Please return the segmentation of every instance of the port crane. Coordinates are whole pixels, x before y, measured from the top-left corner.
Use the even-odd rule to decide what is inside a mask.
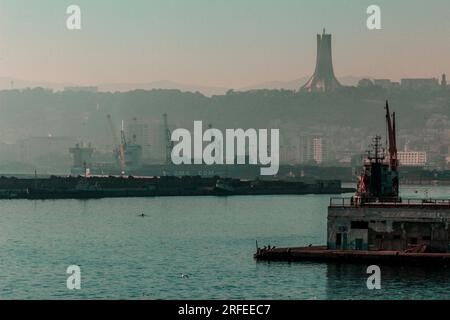
[[[166,143],[166,153],[165,158],[166,164],[170,164],[171,162],[171,153],[174,146],[174,142],[172,141],[170,127],[169,129],[168,118],[167,113],[164,113],[163,116],[164,127]]]
[[[386,119],[388,135],[389,146],[388,150],[389,152],[389,161],[390,167],[392,171],[397,171],[398,167],[397,147],[396,142],[396,125],[395,112],[391,114],[389,110],[389,104],[387,100],[386,103]]]
[[[123,120],[122,123],[121,138],[121,142],[119,143],[114,126],[111,115],[109,113],[107,116],[108,121],[111,131],[113,139],[114,145],[117,146],[118,150],[118,158],[122,174],[124,174],[125,170],[125,153],[126,141],[124,132],[123,127]]]

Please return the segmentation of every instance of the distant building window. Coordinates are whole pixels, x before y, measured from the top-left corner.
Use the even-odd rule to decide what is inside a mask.
[[[423,235],[422,240],[429,241],[431,240],[431,236],[424,236]]]
[[[401,165],[406,166],[422,166],[426,165],[427,161],[427,156],[426,152],[422,151],[399,151],[397,155],[399,161]]]
[[[360,221],[352,221],[351,224],[351,228],[354,229],[368,229],[368,222]]]
[[[402,238],[401,237],[400,235],[394,235],[393,238],[394,240],[398,240]]]
[[[342,242],[342,235],[341,233],[337,233],[336,236],[336,246],[341,246]]]
[[[410,238],[410,242],[412,245],[416,245],[417,244],[417,240],[419,239],[415,238]]]
[[[377,234],[376,237],[376,239],[383,239],[383,235],[379,234]]]

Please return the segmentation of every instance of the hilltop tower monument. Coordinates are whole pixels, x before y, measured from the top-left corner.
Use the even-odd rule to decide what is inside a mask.
[[[312,77],[308,81],[301,89],[301,91],[314,92],[331,92],[342,86],[336,78],[334,73],[332,59],[332,55],[331,34],[326,34],[325,28],[322,35],[318,34],[317,37],[317,54],[315,71]]]

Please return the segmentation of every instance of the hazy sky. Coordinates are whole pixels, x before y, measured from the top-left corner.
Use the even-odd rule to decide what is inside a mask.
[[[201,85],[236,88],[273,80],[291,80],[310,75],[314,70],[316,43],[315,35],[325,27],[333,36],[335,71],[338,77],[347,75],[380,77],[397,79],[403,77],[436,77],[445,72],[450,73],[450,0],[444,0],[307,0],[69,0],[0,0],[0,77],[13,77],[26,80],[46,82],[70,82],[84,85],[106,83],[138,83],[165,80]],[[80,5],[82,12],[82,31],[70,31],[66,29],[66,8],[71,4]],[[382,10],[382,30],[369,31],[366,26],[366,8],[371,4],[378,4]]]

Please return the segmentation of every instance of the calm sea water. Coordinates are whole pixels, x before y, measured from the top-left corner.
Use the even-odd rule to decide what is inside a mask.
[[[261,245],[294,246],[325,243],[327,206],[330,196],[322,195],[300,196],[226,197],[194,197],[131,199],[112,199],[81,201],[0,201],[0,299],[7,299],[408,299],[450,299],[450,270],[444,268],[382,267],[382,290],[369,291],[366,286],[366,266],[316,263],[270,263],[254,261],[255,240]],[[450,198],[450,187],[404,187],[403,194],[412,197],[428,196]],[[69,265],[79,265],[81,269],[82,289],[78,291],[69,291],[66,286],[66,270]]]

